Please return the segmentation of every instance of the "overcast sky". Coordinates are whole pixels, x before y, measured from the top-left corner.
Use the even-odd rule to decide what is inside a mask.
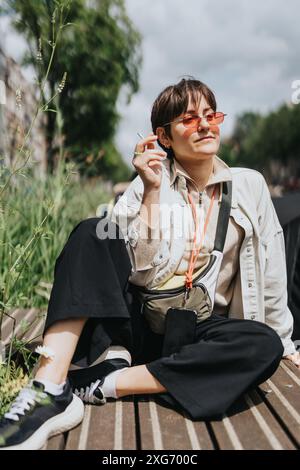
[[[299,0],[177,0],[125,0],[129,16],[143,36],[143,65],[140,76],[140,91],[133,98],[130,104],[126,106],[121,98],[119,104],[119,110],[123,117],[116,136],[116,142],[125,160],[130,161],[133,148],[138,138],[136,132],[141,132],[145,135],[151,131],[150,114],[153,101],[163,88],[179,81],[183,75],[192,75],[208,84],[217,95],[218,109],[228,114],[222,129],[223,135],[230,134],[237,113],[247,110],[266,112],[285,102],[290,102],[292,93],[292,81],[300,79],[300,30],[299,26],[300,10]],[[0,27],[1,37],[5,33],[5,50],[18,60],[25,46],[15,33],[10,33],[7,24],[2,20]]]

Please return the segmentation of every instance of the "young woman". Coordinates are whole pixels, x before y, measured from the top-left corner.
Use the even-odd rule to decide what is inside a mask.
[[[74,228],[55,264],[54,280],[44,334],[44,352],[34,379],[20,394],[0,424],[0,447],[5,448],[40,448],[50,435],[70,429],[83,419],[82,402],[104,404],[107,398],[117,398],[133,394],[158,394],[163,401],[185,411],[194,419],[205,419],[223,415],[242,393],[272,376],[283,356],[300,366],[299,356],[291,339],[293,320],[287,305],[285,259],[283,233],[270,198],[267,186],[261,174],[253,170],[242,168],[229,168],[217,155],[220,143],[219,127],[225,115],[218,111],[214,94],[206,85],[197,80],[183,79],[177,85],[166,87],[154,102],[151,116],[153,133],[138,142],[134,154],[133,163],[138,175],[115,205],[110,219],[93,218],[82,221]],[[140,302],[134,294],[134,286],[146,287],[149,291],[191,282],[195,274],[207,268],[214,246],[223,194],[223,186],[232,185],[232,196],[225,242],[210,296],[213,312],[203,321],[197,323],[194,340],[183,346],[174,354],[162,354],[165,338],[159,329],[155,317],[153,322],[141,315]]]

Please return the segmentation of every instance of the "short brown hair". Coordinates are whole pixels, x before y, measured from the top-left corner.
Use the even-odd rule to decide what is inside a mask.
[[[189,103],[189,96],[194,106],[196,106],[199,102],[201,97],[203,95],[213,110],[216,111],[217,105],[214,94],[208,86],[202,82],[193,78],[182,79],[179,83],[169,86],[162,91],[153,103],[151,115],[152,130],[155,134],[157,128],[173,120],[178,116],[186,111]],[[170,159],[173,155],[172,149],[168,149],[160,142],[157,143],[168,153]],[[167,136],[171,138],[170,124],[166,126],[164,126]]]

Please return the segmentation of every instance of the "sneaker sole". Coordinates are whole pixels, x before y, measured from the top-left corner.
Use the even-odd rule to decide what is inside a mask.
[[[116,359],[122,359],[126,360],[130,367],[132,363],[132,358],[130,352],[125,348],[121,346],[114,346],[116,345],[108,347],[92,364],[91,364],[87,367],[92,367],[101,363],[107,360]],[[82,369],[82,367],[71,364],[69,368],[69,371],[74,371]]]
[[[39,450],[45,446],[49,438],[56,435],[67,431],[75,427],[82,421],[84,414],[84,404],[77,396],[73,394],[73,399],[64,412],[49,419],[40,427],[25,441],[19,444],[7,447],[2,447],[0,450]]]

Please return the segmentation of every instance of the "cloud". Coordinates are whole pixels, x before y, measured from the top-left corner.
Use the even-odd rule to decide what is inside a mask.
[[[192,75],[208,84],[215,92],[220,109],[228,114],[227,122],[222,126],[223,136],[232,130],[236,114],[249,109],[265,112],[291,99],[291,82],[300,77],[300,72],[297,58],[300,54],[299,28],[296,19],[299,15],[300,6],[298,0],[290,0],[284,3],[280,0],[265,0],[264,2],[243,0],[226,0],[226,2],[205,0],[152,0],[151,3],[145,0],[126,0],[128,14],[143,36],[143,52],[144,62],[141,74],[141,90],[134,98],[131,104],[125,108],[120,106],[120,111],[127,118],[121,121],[117,137],[117,142],[125,160],[130,160],[137,125],[146,133],[151,131],[149,119],[152,103],[162,89],[172,83],[176,83],[185,74]]]
[[[286,2],[279,0],[225,0],[150,0],[125,0],[127,10],[130,17],[143,36],[143,64],[140,75],[140,91],[132,99],[128,106],[121,95],[117,105],[122,117],[116,136],[116,143],[126,162],[131,162],[133,149],[138,139],[136,132],[141,132],[145,135],[151,131],[150,116],[152,103],[161,90],[167,86],[178,81],[184,75],[192,75],[208,84],[216,94],[219,109],[228,114],[222,128],[223,135],[230,133],[234,123],[235,116],[245,110],[252,110],[264,112],[277,107],[283,102],[291,100],[292,90],[292,82],[300,78],[299,58],[300,54],[300,42],[298,21],[300,10],[299,0],[290,0]],[[25,44],[7,25],[6,49],[16,58],[23,52]],[[4,30],[2,20],[0,20],[0,32]]]

